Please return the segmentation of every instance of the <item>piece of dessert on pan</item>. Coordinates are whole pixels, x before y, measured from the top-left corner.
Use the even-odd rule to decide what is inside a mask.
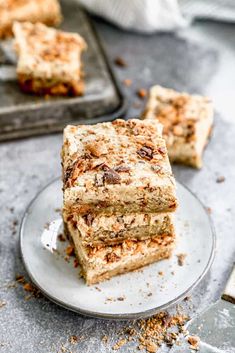
[[[169,155],[170,161],[173,162],[185,164],[197,168],[202,167],[202,157],[203,151],[206,145],[211,132],[213,121],[213,109],[211,101],[206,97],[198,95],[190,95],[186,93],[181,93],[174,90],[165,88],[160,86],[154,86],[150,89],[149,96],[145,110],[143,114],[143,118],[151,121],[156,120],[163,124],[163,137],[165,138]]]
[[[13,30],[15,38],[15,46],[18,57],[17,70],[17,74],[20,87],[24,92],[45,95],[78,96],[84,94],[84,82],[81,56],[87,45],[83,38],[78,34],[65,32],[48,27],[40,23],[33,24],[28,22],[15,22],[13,26]]]
[[[60,24],[62,18],[60,6],[58,0],[0,0],[0,39],[11,37],[13,33],[12,28],[14,21],[28,21],[33,23],[40,22],[50,26],[56,26]]]

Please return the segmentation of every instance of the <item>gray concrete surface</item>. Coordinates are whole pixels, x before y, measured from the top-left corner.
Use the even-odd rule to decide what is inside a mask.
[[[210,94],[215,101],[216,117],[214,132],[205,154],[203,170],[197,171],[183,167],[174,167],[176,178],[188,186],[201,200],[204,204],[212,210],[211,214],[217,235],[217,246],[215,260],[208,275],[192,293],[192,307],[185,303],[181,304],[192,317],[218,298],[223,288],[234,260],[235,248],[234,232],[235,164],[234,142],[235,138],[235,67],[234,63],[235,57],[235,25],[228,25],[198,22],[190,29],[174,35],[158,34],[148,37],[123,32],[96,19],[96,25],[111,58],[120,55],[128,62],[128,68],[115,68],[119,80],[129,78],[133,80],[133,86],[125,89],[126,94],[132,102],[138,103],[138,108],[130,106],[126,116],[130,117],[138,115],[143,104],[136,96],[136,89],[143,87],[147,88],[156,82],[167,86],[190,91]],[[44,298],[24,301],[25,293],[21,286],[9,288],[17,273],[27,276],[19,255],[19,223],[27,205],[39,190],[53,178],[60,174],[60,159],[59,155],[62,139],[61,134],[53,135],[0,144],[0,299],[5,301],[6,305],[0,309],[0,352],[7,353],[44,353],[62,352],[62,344],[71,352],[112,352],[112,346],[118,339],[118,332],[125,324],[121,322],[105,321],[82,317],[59,307]],[[84,335],[85,339],[76,345],[71,345],[68,341],[70,335]],[[135,352],[135,347],[130,343],[119,352]],[[105,334],[111,338],[108,344],[104,345],[100,340]],[[218,184],[215,179],[220,175],[225,176],[225,182]],[[159,352],[168,351],[163,346]]]

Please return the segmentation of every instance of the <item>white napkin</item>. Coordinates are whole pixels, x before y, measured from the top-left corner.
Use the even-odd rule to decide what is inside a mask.
[[[178,28],[186,26],[187,22],[183,17],[180,12],[177,0],[79,0],[80,3],[91,12],[104,18],[114,23],[122,28],[132,30],[144,32],[163,31],[172,31]]]
[[[106,19],[122,28],[142,32],[167,31],[172,31],[187,26],[194,18],[207,18],[226,21],[235,22],[235,0],[152,0],[77,0],[86,8],[91,12]]]

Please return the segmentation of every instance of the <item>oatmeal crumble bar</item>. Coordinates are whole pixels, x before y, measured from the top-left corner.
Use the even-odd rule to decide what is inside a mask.
[[[208,98],[197,95],[190,95],[186,93],[180,93],[170,89],[164,88],[160,86],[153,86],[150,90],[149,98],[145,110],[143,114],[143,118],[149,120],[157,120],[164,125],[163,136],[166,140],[169,157],[172,162],[182,163],[197,168],[202,167],[202,154],[205,147],[212,128],[213,120],[213,109],[212,104]]]
[[[12,36],[12,27],[14,21],[29,21],[33,23],[40,22],[50,26],[55,26],[60,24],[62,18],[60,6],[58,0],[0,0],[0,40]]]
[[[70,223],[78,237],[80,238],[83,245],[108,245],[121,243],[124,239],[147,239],[157,235],[168,235],[174,233],[173,217],[172,213],[161,213],[157,214],[134,214],[106,216],[101,215],[95,216],[89,214],[82,216],[75,214],[68,217],[64,214],[65,227],[66,223]]]
[[[74,229],[69,222],[67,230],[73,241],[78,259],[82,269],[82,274],[85,280],[88,285],[94,284],[110,278],[116,275],[122,274],[131,271],[160,260],[170,257],[174,248],[175,240],[175,235],[174,233],[167,235],[157,236],[144,240],[136,240],[126,239],[121,244],[115,245],[99,245],[94,247],[90,246],[84,246],[82,243],[80,238],[74,230]]]
[[[156,122],[134,119],[126,121],[119,119],[113,122],[103,123],[93,125],[67,126],[64,131],[64,140],[62,154],[64,201],[64,211],[67,217],[74,213],[85,215],[92,213],[105,215],[139,213],[152,213],[174,211],[178,205],[175,193],[175,183],[168,157],[165,142],[161,137],[161,126]]]
[[[81,54],[86,48],[86,44],[83,38],[79,35],[75,33],[68,33],[48,27],[40,23],[33,24],[28,22],[21,23],[16,21],[13,26],[13,30],[15,37],[15,46],[18,56],[17,73],[20,86],[23,91],[28,93],[56,95],[68,95],[75,96],[84,94],[84,84],[81,60]]]

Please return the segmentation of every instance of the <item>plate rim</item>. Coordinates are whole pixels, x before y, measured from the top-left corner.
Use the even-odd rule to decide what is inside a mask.
[[[216,234],[214,225],[211,216],[206,212],[206,208],[202,201],[185,184],[176,180],[176,184],[180,184],[184,188],[191,194],[193,195],[202,207],[208,219],[211,231],[212,239],[212,246],[209,259],[204,269],[201,274],[194,283],[181,294],[175,298],[165,304],[146,310],[133,313],[121,313],[123,314],[104,313],[83,309],[73,305],[64,302],[56,298],[41,287],[35,279],[28,266],[24,255],[23,246],[23,241],[24,225],[27,219],[31,207],[41,193],[51,185],[61,179],[61,177],[56,177],[50,181],[39,190],[33,198],[28,204],[24,213],[21,221],[19,234],[20,236],[19,240],[20,252],[23,263],[29,277],[33,284],[42,292],[45,297],[54,303],[66,309],[84,316],[95,318],[103,319],[116,320],[133,320],[150,317],[154,315],[160,311],[164,310],[179,302],[198,285],[208,272],[214,260],[215,255],[216,243]]]

